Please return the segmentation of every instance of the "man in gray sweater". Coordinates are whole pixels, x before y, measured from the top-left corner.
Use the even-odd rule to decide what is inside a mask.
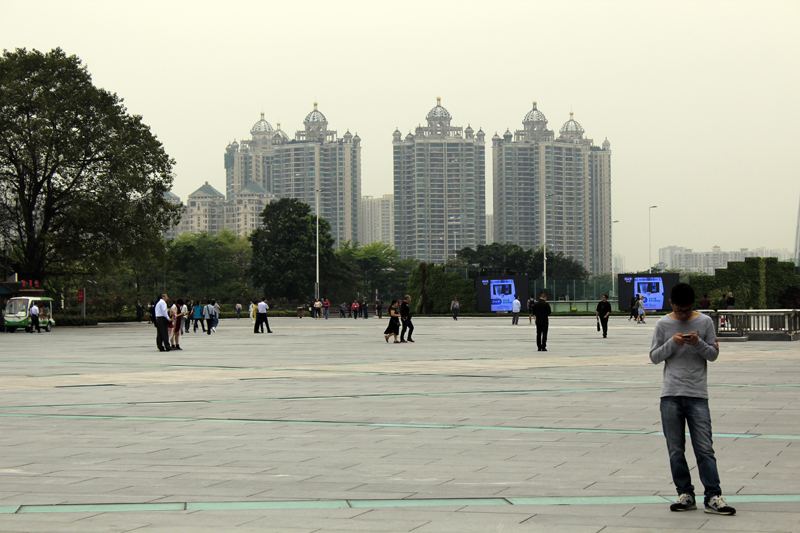
[[[677,512],[696,509],[694,489],[685,456],[685,428],[688,423],[700,479],[705,489],[705,513],[732,515],[737,511],[722,499],[718,469],[712,444],[712,435],[707,386],[707,362],[718,359],[719,351],[713,322],[708,316],[693,310],[695,295],[693,288],[685,283],[680,283],[672,289],[670,300],[673,312],[659,320],[655,327],[650,354],[651,361],[655,364],[664,362],[663,380],[660,407],[663,433],[666,439],[673,481],[679,496],[677,502],[671,505],[670,509]]]

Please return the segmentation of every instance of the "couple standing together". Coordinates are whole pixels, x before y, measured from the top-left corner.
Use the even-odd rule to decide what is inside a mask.
[[[410,309],[410,305],[411,299],[410,295],[406,295],[402,301],[392,300],[389,309],[390,320],[384,333],[385,339],[388,344],[390,336],[394,336],[394,343],[400,343],[415,342],[412,338],[414,327],[411,319],[412,317]],[[408,331],[408,341],[404,340],[405,332]],[[402,321],[402,333],[400,330],[400,325]],[[400,340],[397,339],[399,334]]]

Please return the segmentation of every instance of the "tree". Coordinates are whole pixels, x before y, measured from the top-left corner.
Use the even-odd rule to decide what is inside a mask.
[[[525,272],[528,259],[528,254],[521,246],[509,243],[504,244],[498,243],[493,243],[489,245],[479,245],[474,249],[467,247],[457,252],[455,260],[448,264],[448,266],[469,266],[477,268],[498,269],[511,270],[520,273]]]
[[[250,272],[257,287],[263,287],[266,295],[271,298],[284,298],[295,301],[307,299],[314,296],[316,239],[316,217],[312,215],[310,206],[294,198],[284,198],[266,206],[262,213],[262,227],[253,231],[249,237],[253,250],[253,257]],[[325,219],[319,218],[319,250],[321,271],[325,270],[333,259],[334,253],[333,247],[334,239],[330,233],[330,225]]]
[[[4,51],[0,63],[0,234],[12,247],[11,256],[15,267],[24,279],[43,279],[50,275],[91,270],[160,245],[162,233],[179,218],[177,207],[170,205],[162,196],[171,188],[173,161],[138,115],[129,115],[118,96],[94,86],[87,69],[76,56],[67,56],[60,48],[46,54],[33,50]]]
[[[548,280],[578,280],[582,281],[588,279],[590,274],[578,261],[570,257],[566,256],[561,252],[555,253],[547,251],[547,274]],[[530,249],[529,261],[527,267],[527,272],[532,279],[538,279],[543,278],[544,266],[544,259],[543,248],[536,250]]]

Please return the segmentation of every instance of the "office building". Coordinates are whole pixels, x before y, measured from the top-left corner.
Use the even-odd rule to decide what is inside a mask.
[[[380,241],[386,244],[394,245],[394,197],[391,193],[379,198],[374,198],[371,196],[364,196],[361,201],[361,211],[360,232],[359,241],[361,245],[365,245]]]
[[[398,129],[393,134],[394,198],[395,208],[395,246],[402,258],[414,257],[422,261],[442,264],[463,247],[474,247],[485,242],[485,148],[484,133],[480,128],[477,133],[468,125],[466,129],[451,125],[452,116],[441,104],[441,99],[437,97],[437,103],[426,116],[427,126],[420,126],[404,137]]]
[[[524,116],[522,129],[512,134],[508,129],[501,138],[496,132],[492,139],[493,177],[493,202],[495,222],[494,242],[517,244],[525,248],[541,248],[546,241],[549,252],[561,253],[578,261],[592,274],[609,273],[612,269],[611,244],[611,209],[610,144],[607,139],[597,148],[591,139],[584,137],[584,130],[571,113],[556,137],[552,130],[547,129],[547,120],[534,101],[533,108]]]

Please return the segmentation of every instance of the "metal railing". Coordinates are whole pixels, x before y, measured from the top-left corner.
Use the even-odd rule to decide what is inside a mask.
[[[770,310],[700,310],[714,320],[715,330],[718,337],[746,337],[752,340],[800,340],[800,314],[797,310],[781,309],[772,309]]]

